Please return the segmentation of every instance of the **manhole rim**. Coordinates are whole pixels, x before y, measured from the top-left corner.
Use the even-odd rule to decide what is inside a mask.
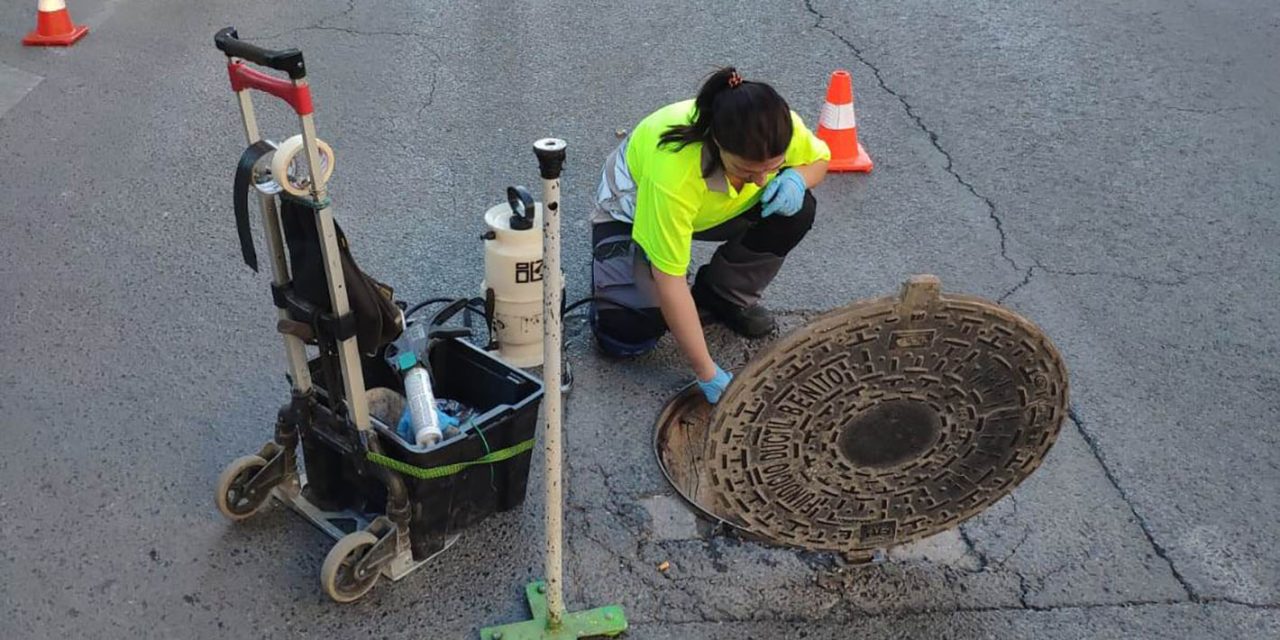
[[[675,422],[675,415],[686,401],[686,397],[702,391],[692,382],[682,388],[660,408],[653,432],[652,450],[655,460],[669,486],[673,488],[684,503],[693,509],[695,513],[711,521],[715,524],[725,526],[742,533],[750,533],[746,528],[722,517],[705,508],[688,495],[680,485],[672,476],[662,456],[663,437]]]

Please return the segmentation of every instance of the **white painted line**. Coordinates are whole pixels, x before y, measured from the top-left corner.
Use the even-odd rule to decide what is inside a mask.
[[[42,81],[43,77],[0,64],[0,117],[3,117],[8,110],[15,106],[32,90]]]

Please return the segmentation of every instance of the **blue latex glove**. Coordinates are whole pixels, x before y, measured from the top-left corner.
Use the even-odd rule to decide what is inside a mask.
[[[411,415],[407,406],[403,411],[399,422],[397,426],[396,431],[405,441],[411,444],[415,442],[416,436],[413,431]],[[456,418],[447,414],[437,408],[435,409],[439,427],[442,432],[449,426],[459,426],[459,420]]]
[[[697,380],[697,384],[709,403],[713,404],[717,403],[732,379],[732,374],[725,371],[718,365],[716,365],[715,374],[710,381],[705,381]]]
[[[802,208],[807,187],[803,176],[795,170],[788,168],[778,174],[765,186],[761,198],[763,204],[762,217],[767,217],[775,213],[788,217],[796,214]]]

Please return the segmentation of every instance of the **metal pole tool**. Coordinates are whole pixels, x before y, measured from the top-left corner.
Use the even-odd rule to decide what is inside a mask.
[[[559,383],[562,375],[562,298],[563,276],[560,264],[560,176],[565,157],[566,143],[561,139],[545,138],[534,142],[534,151],[538,159],[543,185],[544,252],[542,269],[544,294],[544,356],[543,379],[547,381],[544,402],[545,421],[544,448],[546,466],[545,545],[545,581],[532,582],[525,588],[533,619],[527,621],[481,629],[481,640],[557,640],[619,635],[627,629],[627,622],[621,606],[613,605],[580,612],[566,613],[563,597],[562,570],[563,531],[562,527],[563,487],[561,426],[562,412],[562,389]]]

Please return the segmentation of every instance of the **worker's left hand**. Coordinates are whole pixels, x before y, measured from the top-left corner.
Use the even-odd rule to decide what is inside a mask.
[[[798,171],[788,168],[779,173],[764,188],[761,199],[763,204],[762,217],[767,217],[775,213],[789,217],[799,212],[803,205],[805,192],[807,188],[804,178]]]

